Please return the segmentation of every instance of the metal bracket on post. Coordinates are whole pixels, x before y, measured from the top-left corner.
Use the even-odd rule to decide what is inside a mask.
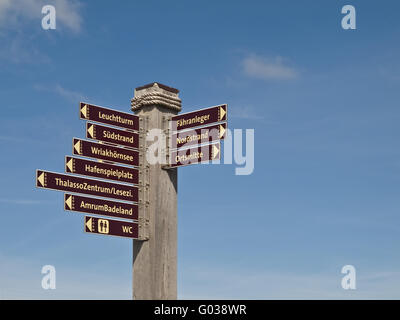
[[[171,142],[172,144],[171,137],[171,125],[172,117],[170,116],[163,116],[163,132],[166,138],[166,144],[164,148],[162,149],[163,151],[163,155],[166,160],[166,163],[161,166],[164,170],[170,169],[170,158]]]
[[[140,117],[139,120],[139,184],[138,188],[139,192],[138,206],[139,208],[138,220],[139,228],[139,240],[148,240],[150,235],[149,234],[149,211],[148,213],[149,199],[150,173],[149,166],[145,160],[146,152],[147,151],[146,144],[146,137],[148,130],[148,117]]]

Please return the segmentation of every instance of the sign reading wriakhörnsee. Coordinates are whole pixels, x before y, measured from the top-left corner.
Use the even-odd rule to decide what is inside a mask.
[[[139,151],[113,146],[110,146],[105,144],[97,143],[80,139],[74,138],[73,141],[73,154],[75,155],[89,157],[97,159],[100,159],[112,162],[121,163],[134,166],[139,166]]]

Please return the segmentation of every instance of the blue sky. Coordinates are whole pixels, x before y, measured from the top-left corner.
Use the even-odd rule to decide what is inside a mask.
[[[399,109],[400,86],[399,1],[275,1],[130,1],[0,0],[0,101],[2,110],[0,121],[1,168],[0,201],[0,298],[47,299],[131,299],[131,240],[83,234],[83,214],[64,212],[62,193],[35,189],[35,169],[64,172],[64,155],[71,155],[72,137],[85,138],[84,122],[78,119],[78,101],[84,101],[128,112],[134,88],[155,81],[178,88],[184,112],[228,102],[230,129],[255,129],[255,169],[252,175],[236,176],[235,165],[192,166],[179,169],[178,226],[178,298],[305,299],[400,298],[400,226],[399,197],[400,192]],[[57,30],[41,29],[41,7],[46,4],[55,4],[57,12]],[[57,290],[41,289],[41,267],[47,264],[55,265],[57,273]],[[349,263],[357,269],[357,290],[341,289],[341,268]],[[342,30],[341,7],[350,3],[356,8],[357,30]]]

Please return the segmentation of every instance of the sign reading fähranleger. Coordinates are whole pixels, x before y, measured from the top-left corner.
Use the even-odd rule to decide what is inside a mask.
[[[217,106],[178,115],[172,117],[172,131],[177,131],[189,128],[192,128],[210,124],[216,122],[221,122],[227,120],[227,104]]]

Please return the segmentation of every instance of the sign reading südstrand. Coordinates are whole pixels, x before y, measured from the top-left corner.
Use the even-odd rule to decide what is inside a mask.
[[[122,112],[115,110],[94,105],[89,104],[81,102],[80,105],[80,118],[86,120],[103,123],[128,129],[139,131],[139,117],[135,115],[127,113]]]
[[[133,148],[139,148],[139,134],[127,131],[112,128],[91,123],[87,123],[87,138],[102,141]]]
[[[37,187],[48,189],[86,194],[129,201],[138,201],[138,188],[133,186],[119,184],[83,178],[62,174],[39,170],[37,170],[36,183]]]

